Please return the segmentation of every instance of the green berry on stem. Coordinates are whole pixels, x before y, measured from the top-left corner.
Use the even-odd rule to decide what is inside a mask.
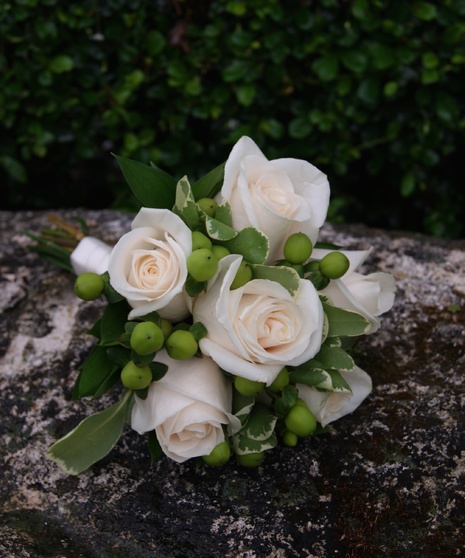
[[[250,468],[254,468],[259,466],[262,462],[265,456],[265,452],[258,452],[256,453],[240,454],[236,454],[236,460],[239,465]]]
[[[287,430],[283,433],[282,437],[284,445],[285,445],[289,447],[294,447],[297,445],[298,441],[298,437],[295,433],[290,431],[291,430]]]
[[[192,252],[187,259],[187,268],[189,273],[194,280],[200,282],[207,281],[215,275],[218,265],[218,259],[211,250],[204,248],[203,249],[199,249]]]
[[[230,252],[225,246],[214,244],[211,249],[212,251],[218,259],[219,260],[226,256],[230,254]]]
[[[212,452],[208,455],[202,457],[203,461],[207,464],[213,466],[221,466],[225,464],[229,460],[231,455],[231,451],[229,445],[225,440],[213,448]]]
[[[212,243],[209,237],[199,231],[192,231],[192,251],[205,248],[211,250],[212,246]]]
[[[77,276],[75,281],[73,290],[76,295],[83,300],[88,301],[97,299],[104,291],[105,283],[101,276],[95,273],[90,272],[86,272]]]
[[[292,264],[301,264],[308,260],[312,252],[313,248],[312,243],[309,237],[303,233],[298,232],[291,235],[287,239],[283,250],[285,259]]]
[[[172,332],[173,331],[173,327],[172,323],[168,320],[164,318],[160,318],[160,327],[163,333],[165,341],[167,339]]]
[[[165,338],[162,329],[154,323],[149,321],[141,322],[136,325],[131,335],[130,342],[131,347],[137,354],[145,356],[155,352],[162,348]]]
[[[323,257],[319,263],[319,267],[321,274],[330,279],[338,279],[342,277],[348,270],[350,266],[350,262],[348,258],[343,253],[336,251],[337,252],[332,252]]]
[[[189,331],[180,329],[181,330],[175,330],[167,339],[165,343],[166,349],[170,357],[176,360],[187,360],[193,357],[198,352],[198,344],[193,334]]]
[[[243,259],[237,271],[234,279],[229,289],[233,290],[239,288],[243,286],[252,279],[252,270],[249,264]]]
[[[287,429],[299,437],[306,437],[315,431],[317,424],[316,418],[310,410],[305,406],[298,404],[291,407],[284,420]]]
[[[274,392],[278,392],[282,390],[283,388],[289,384],[289,373],[286,367],[284,367],[279,373],[269,387],[270,390]]]
[[[265,383],[255,381],[245,378],[238,376],[234,376],[234,385],[237,391],[241,394],[245,396],[255,396],[262,392],[265,386]]]
[[[210,217],[214,217],[215,214],[218,207],[217,203],[214,199],[210,198],[202,198],[197,201],[197,203],[201,210],[205,213]]]
[[[149,386],[152,380],[152,374],[151,370],[149,366],[140,367],[136,366],[133,361],[129,361],[122,370],[121,375],[121,380],[124,386],[129,389],[134,390],[144,389]]]

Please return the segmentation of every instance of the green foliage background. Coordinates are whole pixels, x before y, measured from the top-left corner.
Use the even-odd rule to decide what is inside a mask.
[[[465,206],[463,178],[465,71],[465,0],[395,2],[384,0],[321,1],[299,0],[197,0],[86,0],[62,2],[58,0],[7,0],[0,5],[0,178],[6,209],[68,207],[73,206],[135,208],[111,152],[145,162],[152,161],[178,179],[186,174],[193,181],[225,160],[234,142],[243,134],[251,136],[269,158],[296,157],[308,160],[328,174],[332,190],[331,221],[360,221],[372,226],[413,230],[439,236],[465,237]]]

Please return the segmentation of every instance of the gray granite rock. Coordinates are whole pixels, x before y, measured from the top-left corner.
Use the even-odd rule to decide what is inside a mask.
[[[465,241],[446,241],[409,234],[372,230],[359,226],[325,226],[324,237],[347,247],[376,247],[364,269],[388,271],[397,279],[398,293],[394,309],[382,318],[382,329],[360,340],[355,347],[356,362],[373,376],[374,391],[358,410],[333,424],[332,433],[305,440],[298,449],[280,448],[268,453],[262,467],[246,470],[231,463],[224,468],[197,467],[192,461],[180,465],[164,458],[151,466],[145,439],[127,428],[122,439],[107,457],[79,476],[69,477],[43,456],[50,445],[92,411],[103,408],[116,397],[110,393],[95,403],[70,400],[78,366],[93,343],[85,331],[99,315],[101,302],[80,302],[72,293],[73,278],[31,253],[22,230],[40,231],[46,223],[46,212],[1,213],[0,218],[0,395],[0,557],[115,558],[181,557],[262,558],[384,557],[441,558],[460,556],[465,552],[465,413]],[[128,229],[132,217],[111,211],[92,212],[60,211],[65,220],[79,214],[90,224],[91,233],[110,243]]]

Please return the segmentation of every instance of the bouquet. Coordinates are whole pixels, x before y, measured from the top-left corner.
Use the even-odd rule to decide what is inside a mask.
[[[361,274],[359,270],[371,250],[350,250],[318,241],[319,230],[325,222],[330,196],[328,177],[307,161],[288,158],[268,160],[251,138],[243,136],[234,146],[226,162],[191,185],[186,176],[177,180],[157,167],[115,155],[125,179],[142,206],[128,231],[112,247],[67,225],[54,236],[35,237],[37,250],[75,273],[74,292],[83,300],[105,299],[104,312],[89,332],[96,340],[75,381],[73,398],[97,398],[110,390],[122,393],[116,403],[88,417],[50,447],[46,455],[70,474],[78,474],[109,453],[127,426],[146,436],[152,461],[164,455],[180,463],[192,458],[210,466],[220,466],[232,459],[246,467],[258,467],[269,451],[278,446],[298,447],[304,438],[329,431],[328,424],[355,410],[372,391],[371,377],[356,365],[349,351],[356,337],[373,333],[380,327],[379,316],[393,307],[396,286],[392,275],[384,273]],[[60,236],[79,240],[76,247],[60,248]]]

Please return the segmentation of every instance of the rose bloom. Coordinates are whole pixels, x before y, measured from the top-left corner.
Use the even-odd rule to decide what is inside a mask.
[[[342,278],[330,281],[329,285],[319,292],[330,299],[334,305],[360,314],[367,318],[371,325],[367,333],[372,333],[379,329],[380,323],[378,316],[390,310],[394,303],[396,288],[395,279],[390,273],[378,272],[365,275],[361,274],[356,271],[371,253],[372,248],[367,250],[353,251],[340,251],[348,257],[351,266]],[[315,249],[312,254],[312,258],[320,259],[331,250]]]
[[[241,428],[240,419],[231,414],[232,394],[232,384],[225,377],[215,362],[207,357],[199,358],[195,357],[187,361],[172,360],[163,349],[157,353],[155,360],[168,365],[168,371],[162,379],[151,383],[146,400],[136,396],[132,412],[131,423],[132,428],[141,434],[154,430],[163,452],[170,458],[177,462],[183,462],[191,458],[210,454],[214,447],[225,440],[223,425],[227,428],[229,434],[233,434]]]
[[[349,372],[341,371],[340,373],[349,385],[353,393],[323,391],[301,384],[296,385],[299,393],[299,397],[303,399],[318,421],[324,427],[328,424],[354,411],[372,391],[372,381],[369,375],[360,368],[356,366],[354,370]]]
[[[251,138],[244,136],[234,146],[225,164],[223,187],[216,199],[220,203],[226,200],[231,204],[233,228],[239,231],[246,227],[252,226],[263,232],[270,240],[270,251],[266,263],[272,263],[282,257],[283,245],[288,236],[297,232],[306,233],[314,243],[317,238],[319,229],[325,221],[329,202],[330,190],[326,175],[314,166],[303,160],[288,158],[268,160]]]
[[[187,276],[187,267],[186,260],[192,250],[192,236],[191,231],[178,216],[166,209],[142,208],[132,222],[131,231],[122,236],[113,249],[108,266],[111,286],[120,294],[125,297],[133,309],[129,314],[129,319],[145,315],[156,310],[162,317],[172,320],[182,320],[189,314],[184,286]]]
[[[298,365],[311,359],[318,351],[322,342],[323,319],[323,310],[318,294],[309,280],[301,280],[299,293],[293,298],[285,288],[277,282],[261,279],[251,280],[240,288],[229,290],[243,257],[236,255],[229,255],[219,261],[217,278],[211,281],[205,294],[200,295],[193,303],[193,318],[205,326],[208,332],[199,342],[202,353],[211,357],[221,368],[235,375],[270,385],[284,365]]]

